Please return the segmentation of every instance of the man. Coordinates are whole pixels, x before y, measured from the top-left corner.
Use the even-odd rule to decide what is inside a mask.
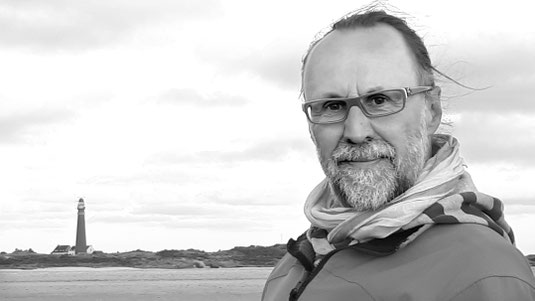
[[[477,191],[463,165],[456,138],[436,133],[441,121],[440,88],[435,84],[432,67],[427,50],[419,36],[401,19],[381,11],[371,10],[347,16],[334,24],[328,33],[312,44],[303,62],[302,83],[303,107],[326,179],[311,192],[305,204],[305,213],[312,226],[296,240],[289,240],[288,252],[271,273],[264,288],[263,300],[482,300],[535,300],[535,280],[526,259],[515,247],[513,234],[503,217],[502,201]]]

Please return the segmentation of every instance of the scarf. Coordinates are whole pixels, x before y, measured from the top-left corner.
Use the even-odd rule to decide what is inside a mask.
[[[305,204],[305,215],[312,224],[306,235],[318,256],[324,255],[335,249],[368,241],[385,238],[397,232],[418,228],[398,248],[402,248],[434,224],[451,224],[468,223],[485,225],[498,233],[514,245],[514,236],[512,230],[503,218],[503,204],[500,200],[477,191],[469,174],[465,171],[462,159],[459,154],[459,144],[455,138],[447,135],[433,135],[433,145],[439,149],[425,164],[421,173],[412,187],[391,201],[382,209],[375,211],[358,211],[352,208],[341,207],[326,178],[312,190]]]

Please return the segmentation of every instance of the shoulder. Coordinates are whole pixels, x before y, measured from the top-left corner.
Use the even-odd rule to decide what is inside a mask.
[[[289,270],[296,269],[303,270],[304,272],[304,267],[299,263],[297,259],[287,252],[279,261],[274,268],[268,277],[267,281],[270,282],[269,281],[282,277],[286,276],[291,271]]]
[[[336,253],[323,265],[322,269],[314,272],[315,276],[304,291],[303,297],[328,300],[328,296],[351,296],[359,296],[363,299],[390,300],[402,298],[409,300],[449,300],[454,301],[475,300],[535,300],[535,279],[525,257],[512,245],[492,230],[480,225],[462,224],[437,225],[430,228],[405,247],[390,255],[384,256],[376,256],[351,248],[346,249]],[[307,274],[306,270],[295,257],[287,253],[276,266],[266,282],[263,300],[276,300],[287,299],[289,293]]]
[[[443,262],[434,264],[448,280],[444,288],[445,300],[535,300],[535,278],[527,260],[517,248],[491,229],[480,225],[472,224],[458,224],[460,225],[439,226],[433,227],[414,242],[418,252],[430,255],[435,262],[439,260]]]
[[[281,258],[268,277],[263,289],[262,300],[284,300],[288,299],[289,293],[297,284],[300,281],[307,275],[305,268],[301,265],[297,259],[288,253]]]
[[[476,224],[459,224],[455,225],[440,225],[431,228],[415,241],[415,247],[419,248],[418,252],[430,252],[437,253],[449,260],[468,264],[475,267],[483,273],[524,274],[528,276],[532,276],[528,261],[518,249],[490,228]]]
[[[526,259],[515,247],[489,228],[473,224],[453,224],[451,225],[436,225],[424,232],[411,243],[394,254],[382,257],[377,257],[361,253],[357,250],[349,249],[338,254],[325,266],[331,275],[363,286],[372,296],[379,296],[389,299],[398,296],[407,296],[408,300],[456,300],[464,295],[483,295],[492,291],[481,291],[502,282],[501,288],[505,294],[514,296],[520,292],[535,292],[535,279]],[[488,300],[484,298],[469,299],[460,300]],[[502,300],[516,300],[513,298],[506,298]]]
[[[480,300],[489,301],[514,300],[521,301],[535,300],[535,288],[533,284],[521,278],[513,276],[488,276],[477,281],[462,289],[449,299],[451,301],[478,301]]]

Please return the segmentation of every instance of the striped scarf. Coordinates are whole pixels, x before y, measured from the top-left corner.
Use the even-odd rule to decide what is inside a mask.
[[[459,154],[459,144],[455,138],[445,135],[433,135],[433,144],[439,148],[435,155],[427,161],[415,184],[405,192],[394,199],[385,207],[377,211],[358,211],[352,208],[342,207],[332,193],[328,180],[324,180],[310,193],[305,205],[305,214],[311,223],[311,227],[307,232],[307,237],[318,256],[324,255],[337,248],[366,242],[379,238],[385,238],[397,232],[419,227],[399,248],[403,247],[434,224],[449,224],[468,223],[485,225],[498,233],[514,245],[514,238],[512,230],[503,218],[503,204],[500,200],[477,191],[469,175],[464,168],[462,159]]]

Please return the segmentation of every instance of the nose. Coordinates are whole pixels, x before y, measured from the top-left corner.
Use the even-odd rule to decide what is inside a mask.
[[[344,130],[342,138],[344,142],[352,144],[359,144],[371,141],[374,135],[374,131],[372,127],[370,119],[364,115],[360,108],[355,106],[350,109],[347,118],[344,123]]]

